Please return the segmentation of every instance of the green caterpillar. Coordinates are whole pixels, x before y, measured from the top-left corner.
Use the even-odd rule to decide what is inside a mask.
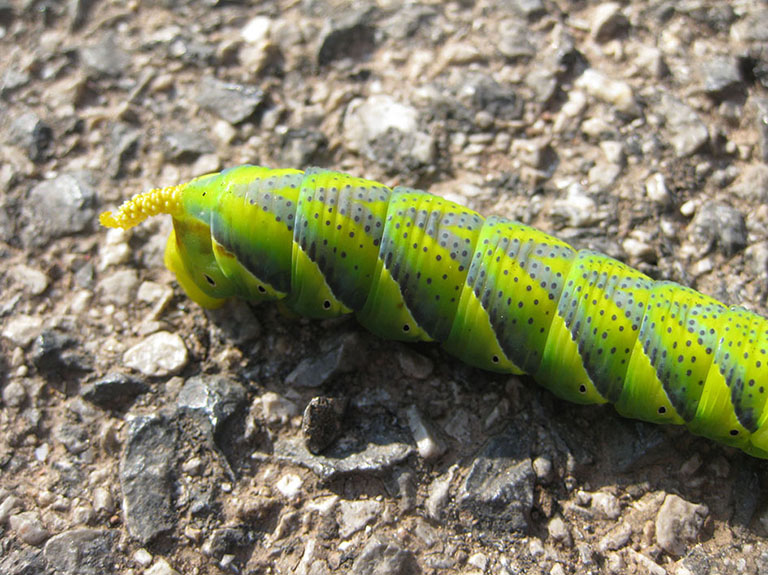
[[[691,432],[737,447],[754,456],[768,458],[768,411],[765,407],[768,378],[768,321],[742,308],[730,307],[679,284],[654,280],[616,260],[588,250],[577,251],[565,243],[528,226],[499,217],[485,218],[462,206],[419,190],[384,185],[331,171],[275,169],[247,165],[200,177],[182,185],[145,192],[124,203],[116,214],[102,213],[100,220],[104,226],[129,228],[156,214],[171,214],[174,228],[166,246],[165,262],[189,296],[203,307],[215,307],[234,295],[249,301],[280,300],[297,313],[320,319],[353,312],[365,327],[386,339],[436,341],[453,354],[472,365],[495,371],[528,374],[562,398],[583,404],[611,402],[622,415],[658,423],[684,424]]]

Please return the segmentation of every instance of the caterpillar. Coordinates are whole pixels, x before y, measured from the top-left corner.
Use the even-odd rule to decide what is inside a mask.
[[[655,281],[625,264],[594,251],[574,249],[566,243],[526,225],[500,217],[485,218],[464,206],[416,189],[394,187],[315,167],[306,171],[243,165],[177,185],[141,193],[122,204],[116,213],[101,213],[101,225],[128,229],[151,216],[170,213],[174,224],[165,250],[165,262],[189,297],[205,308],[215,308],[233,296],[249,301],[280,300],[297,314],[323,319],[353,312],[362,325],[381,337],[405,341],[434,341],[465,362],[489,370],[530,376],[563,399],[584,404],[610,403],[624,416],[652,422],[684,425],[692,432],[735,447],[757,457],[768,458],[768,409],[765,404],[768,381],[768,321],[741,307],[729,307],[692,289],[669,281]]]

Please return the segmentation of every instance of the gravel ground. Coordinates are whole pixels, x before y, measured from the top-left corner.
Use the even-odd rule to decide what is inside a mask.
[[[349,319],[316,323],[285,315],[275,306],[231,305],[209,314],[187,300],[161,262],[170,222],[160,218],[128,232],[100,230],[95,215],[139,191],[245,162],[287,167],[326,166],[393,184],[424,187],[485,213],[518,218],[583,247],[597,248],[656,277],[677,281],[765,314],[768,286],[768,5],[758,0],[650,0],[646,1],[488,0],[426,3],[287,0],[244,2],[0,1],[0,290],[0,572],[7,574],[383,573],[534,573],[768,574],[766,463],[676,429],[623,420],[610,409],[562,403],[526,378],[495,375],[468,368],[432,345],[410,346],[375,339]]]

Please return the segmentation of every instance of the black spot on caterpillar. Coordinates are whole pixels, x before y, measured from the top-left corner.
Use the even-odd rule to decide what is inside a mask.
[[[213,308],[232,296],[252,301],[281,300],[298,314],[321,318],[352,312],[370,330],[388,339],[435,341],[466,362],[493,371],[528,374],[560,397],[579,403],[612,403],[622,415],[652,422],[682,424],[695,433],[738,447],[755,456],[768,459],[768,410],[765,405],[768,380],[768,321],[744,308],[726,306],[712,298],[672,282],[654,280],[618,261],[588,250],[577,251],[565,243],[528,226],[499,217],[486,218],[458,204],[418,190],[395,187],[316,168],[307,171],[241,166],[176,186],[142,193],[125,203],[116,214],[102,213],[102,225],[128,228],[155,214],[169,213],[175,224],[166,249],[166,263],[189,296],[201,305]]]

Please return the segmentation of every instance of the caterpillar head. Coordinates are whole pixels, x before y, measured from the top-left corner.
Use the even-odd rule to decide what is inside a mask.
[[[155,189],[137,195],[123,203],[115,213],[103,212],[100,216],[100,224],[106,227],[128,229],[155,215],[168,214],[173,217],[173,230],[167,241],[164,258],[166,267],[174,273],[180,285],[191,299],[206,309],[220,307],[235,291],[235,287],[222,271],[216,260],[211,238],[210,219],[205,217],[215,203],[215,191],[207,184],[211,174],[177,186]]]

